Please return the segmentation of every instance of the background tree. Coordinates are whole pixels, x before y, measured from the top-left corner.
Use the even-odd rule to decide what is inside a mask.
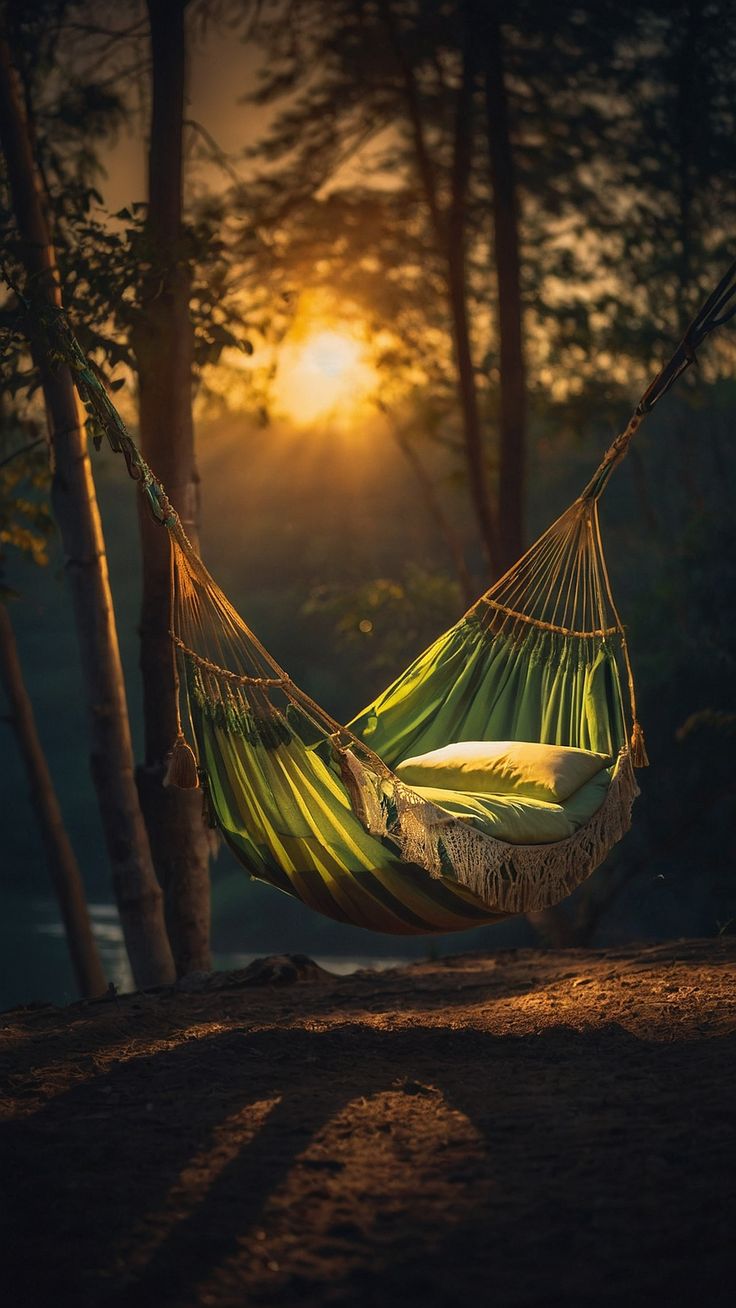
[[[151,111],[148,156],[148,202],[143,233],[148,258],[131,338],[138,378],[140,444],[145,457],[163,482],[190,539],[196,546],[199,535],[199,487],[195,461],[192,403],[194,355],[194,330],[189,311],[192,287],[183,214],[183,142],[187,68],[186,0],[148,0],[151,58]],[[171,577],[168,539],[141,504],[140,521],[143,576],[140,647],[145,733],[145,762],[138,772],[138,784],[158,875],[165,890],[167,923],[178,972],[209,968],[210,901],[209,880],[210,833],[202,820],[201,792],[164,786],[167,756],[176,737],[177,707],[170,629]]]
[[[161,891],[156,879],[132,773],[132,750],[125,692],[101,524],[86,444],[85,421],[69,370],[54,366],[42,339],[34,334],[33,355],[40,376],[55,462],[51,501],[63,544],[84,672],[92,747],[91,764],[113,872],[113,884],[134,976],[139,985],[156,985],[171,979],[172,961],[163,920]],[[17,225],[17,255],[26,272],[26,287],[37,301],[56,307],[61,304],[58,276],[40,189],[35,175],[28,130],[7,41],[0,32],[0,141],[5,159],[7,183]]]
[[[233,294],[234,273],[223,258],[224,244],[219,234],[220,212],[201,197],[197,215],[185,201],[184,151],[203,134],[185,118],[189,39],[193,28],[200,36],[219,11],[216,6],[182,0],[172,4],[151,0],[145,7],[145,22],[117,32],[114,26],[88,33],[79,21],[86,59],[106,67],[110,84],[125,93],[122,69],[131,61],[144,75],[143,99],[148,110],[147,199],[135,201],[115,216],[123,228],[114,229],[104,215],[84,215],[66,227],[65,267],[85,294],[83,313],[88,329],[87,348],[101,349],[106,362],[128,367],[137,383],[139,437],[143,453],[163,482],[195,546],[199,535],[199,478],[195,461],[193,390],[202,380],[202,369],[216,364],[224,348],[250,351],[240,297]],[[212,835],[203,822],[201,793],[164,785],[168,756],[176,735],[177,695],[170,635],[170,564],[168,539],[143,508],[139,514],[143,585],[140,637],[145,756],[136,777],[158,876],[165,891],[167,926],[179,974],[209,968],[210,913],[209,861],[213,848]],[[217,155],[217,146],[204,133],[205,147]]]
[[[395,380],[397,367],[422,372],[420,386],[443,406],[443,440],[453,429],[451,379],[446,367],[455,320],[440,232],[442,221],[455,223],[454,251],[464,242],[465,287],[455,271],[455,301],[466,298],[474,331],[472,385],[476,388],[499,523],[510,484],[504,539],[514,539],[526,437],[504,438],[502,430],[522,432],[525,400],[537,425],[557,425],[563,442],[587,423],[608,432],[622,411],[623,397],[643,381],[726,263],[730,205],[733,201],[734,62],[719,55],[733,43],[733,15],[722,4],[561,6],[540,4],[426,7],[414,2],[330,7],[304,1],[288,34],[273,21],[257,29],[270,58],[257,99],[280,110],[256,154],[264,165],[256,211],[270,235],[270,261],[294,290],[328,279],[336,298],[370,319],[377,336],[391,326],[396,333],[379,362]],[[358,591],[354,608],[344,594],[315,596],[336,613],[338,634],[356,630],[352,618],[366,600]],[[454,149],[459,109],[468,121],[485,113],[486,133],[459,158]],[[644,518],[656,517],[639,448],[630,461]],[[733,342],[724,334],[702,366],[712,379],[734,360]],[[562,924],[557,938],[592,929],[593,912],[581,911],[579,923]],[[672,456],[686,463],[691,425],[685,420],[686,443],[670,442]],[[480,35],[472,57],[461,36],[475,22]],[[467,95],[468,65],[475,65],[475,101],[471,108]],[[669,421],[676,435],[688,410],[683,403]],[[707,476],[709,460],[687,478],[693,488]],[[374,593],[390,607],[391,583],[385,580]],[[487,255],[490,213],[493,223],[491,271]],[[687,517],[698,500],[679,507]]]
[[[259,187],[249,186],[243,207],[267,235],[271,268],[289,267],[294,290],[316,275],[354,293],[379,327],[395,325],[415,364],[440,353],[464,415],[478,408],[484,457],[479,477],[476,451],[463,461],[476,499],[486,471],[493,515],[509,514],[503,536],[513,557],[520,546],[528,423],[564,402],[559,421],[579,420],[583,405],[610,418],[626,389],[642,382],[723,265],[733,174],[733,61],[719,56],[734,43],[733,16],[722,3],[589,5],[456,3],[439,6],[411,0],[320,6],[320,0],[301,0],[287,32],[272,9],[254,29],[269,57],[255,100],[274,109],[273,123],[254,153],[264,166]],[[476,444],[472,419],[462,439],[467,454]],[[683,222],[689,231],[690,262],[683,265]],[[472,323],[471,340],[458,325],[458,313]],[[473,365],[460,367],[458,339]],[[416,319],[411,333],[405,306],[411,300]],[[682,270],[687,265],[690,289],[683,294]]]
[[[225,346],[250,349],[239,317],[236,336],[231,329],[234,311],[226,304],[228,285],[213,222],[185,222],[182,191],[187,32],[185,10],[193,10],[192,22],[206,18],[208,5],[131,5],[130,21],[122,24],[112,7],[70,5],[37,35],[46,59],[24,66],[26,100],[42,104],[34,120],[41,168],[50,196],[49,212],[58,246],[59,269],[76,330],[86,349],[108,367],[122,367],[138,379],[141,442],[145,453],[165,482],[193,540],[198,534],[198,482],[194,461],[192,404],[193,372],[215,362]],[[168,930],[179,973],[209,966],[209,861],[213,840],[203,822],[201,794],[163,786],[167,756],[176,734],[175,688],[169,626],[169,561],[167,536],[142,512],[140,517],[143,587],[141,626],[141,668],[144,694],[145,760],[136,775],[159,882],[165,887]],[[97,160],[90,135],[110,136],[128,108],[126,80],[133,68],[150,81],[149,203],[134,201],[113,220],[98,207],[102,200],[93,185]],[[112,386],[125,385],[125,373]]]
[[[80,869],[66,828],[47,758],[37,728],[32,702],[26,686],[10,612],[10,603],[15,596],[4,575],[7,550],[14,550],[41,566],[48,564],[47,542],[53,524],[46,503],[49,476],[47,462],[39,448],[43,439],[22,429],[24,425],[3,419],[0,428],[9,439],[0,442],[0,622],[0,677],[8,707],[7,721],[16,736],[44,848],[48,870],[59,907],[76,982],[81,995],[88,998],[105,992],[107,985],[89,915]]]
[[[392,307],[376,288],[382,278],[399,298],[418,300],[425,318],[413,340],[416,354],[439,353],[455,362],[450,374],[462,420],[460,428],[468,486],[486,553],[495,574],[517,558],[523,542],[527,391],[524,340],[525,301],[541,301],[560,268],[555,244],[562,200],[582,204],[582,165],[600,143],[606,82],[585,66],[585,55],[599,60],[611,19],[603,14],[604,35],[595,28],[593,14],[582,7],[574,24],[564,6],[482,4],[469,0],[442,7],[418,1],[320,7],[318,0],[303,0],[287,33],[275,16],[254,29],[270,55],[257,100],[282,107],[256,155],[269,166],[262,179],[260,222],[269,229],[274,260],[302,259],[310,247],[304,235],[326,220],[317,256],[340,269],[357,266],[362,301],[371,305],[375,318]],[[400,313],[384,316],[408,343]],[[427,344],[438,328],[448,345]],[[321,209],[320,219],[309,221],[309,206]]]

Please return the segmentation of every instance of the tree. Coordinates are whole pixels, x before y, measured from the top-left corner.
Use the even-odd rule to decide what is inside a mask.
[[[91,926],[81,874],[67,830],[44,749],[38,734],[32,703],[25,682],[10,612],[13,591],[6,583],[6,554],[12,550],[42,566],[48,563],[48,540],[53,525],[47,505],[49,476],[46,460],[38,447],[44,442],[30,425],[3,419],[0,429],[12,429],[14,448],[0,457],[0,684],[4,688],[8,709],[7,721],[15,734],[41,836],[50,877],[59,905],[71,961],[80,994],[87,997],[103,993],[107,984]]]
[[[438,54],[432,47],[438,22],[445,38],[453,27],[421,6],[401,9],[384,0],[372,11],[345,3],[327,7],[307,1],[298,8],[288,37],[273,19],[256,28],[273,61],[258,97],[265,101],[301,91],[293,107],[283,111],[260,150],[262,159],[286,159],[282,172],[268,179],[263,226],[299,218],[298,206],[307,206],[324,185],[332,183],[343,162],[371,136],[391,127],[401,134],[403,180],[425,215],[427,228],[423,233],[428,278],[440,280],[455,359],[454,383],[460,411],[469,490],[488,564],[496,572],[500,564],[497,524],[489,491],[489,473],[473,352],[468,289],[468,211],[476,132],[477,32],[474,7],[463,10],[460,45],[451,52],[459,66],[448,86],[433,87],[428,110],[425,91],[427,62]],[[318,67],[318,82],[310,84],[305,70]],[[283,254],[283,238],[271,247]]]
[[[499,563],[503,571],[522,555],[527,431],[526,426],[526,374],[523,338],[523,310],[519,221],[519,202],[506,80],[505,37],[497,6],[493,4],[486,13],[484,88],[498,313],[499,399],[498,428],[499,456],[498,509]]]
[[[150,4],[147,23],[85,23],[84,7],[65,9],[50,38],[45,24],[38,33],[25,12],[20,23],[27,43],[41,50],[41,60],[24,61],[25,99],[42,104],[36,137],[49,194],[62,285],[68,288],[75,330],[89,355],[114,368],[120,365],[138,375],[141,437],[144,451],[167,485],[191,536],[197,541],[198,489],[193,447],[192,388],[203,367],[216,363],[224,347],[251,349],[244,336],[241,304],[228,303],[230,290],[216,216],[200,215],[195,222],[184,221],[182,198],[182,152],[186,49],[185,10],[205,21],[206,5],[176,6]],[[176,694],[169,626],[170,572],[167,535],[141,512],[143,568],[141,663],[144,694],[145,759],[135,774],[156,868],[165,892],[167,924],[179,972],[209,966],[209,857],[214,841],[202,821],[202,794],[164,786],[167,758],[175,737]],[[133,202],[114,218],[93,208],[102,201],[93,187],[97,156],[86,130],[91,121],[97,137],[113,131],[127,94],[120,68],[138,67],[148,75],[150,65],[152,90],[148,204]],[[152,59],[144,53],[148,33]],[[124,376],[110,385],[123,386]]]
[[[264,166],[259,186],[249,186],[246,201],[268,239],[271,265],[291,267],[293,286],[320,280],[351,288],[362,310],[386,329],[394,325],[415,366],[429,365],[436,390],[436,354],[446,354],[445,381],[453,380],[470,492],[488,550],[497,536],[498,567],[517,556],[522,544],[528,416],[558,408],[558,422],[579,429],[584,406],[612,417],[624,383],[638,385],[715,273],[732,206],[734,62],[728,55],[734,44],[733,13],[721,1],[683,0],[679,5],[589,4],[455,0],[442,6],[422,0],[385,0],[361,4],[301,0],[288,27],[267,12],[254,31],[270,57],[255,99],[275,107],[269,131],[254,153]],[[416,322],[413,336],[405,331],[411,312]]]
[[[139,429],[142,452],[163,482],[192,542],[196,544],[199,532],[199,486],[195,462],[192,399],[195,333],[190,316],[191,283],[183,220],[183,145],[186,68],[186,0],[148,0],[151,48],[152,94],[148,164],[148,206],[142,235],[147,247],[147,266],[131,336],[139,384]],[[209,968],[210,891],[209,878],[210,835],[202,819],[201,792],[164,786],[166,760],[176,735],[176,688],[170,634],[171,580],[168,538],[142,506],[140,517],[143,571],[140,661],[144,698],[145,762],[138,770],[138,785],[158,875],[165,891],[167,926],[179,974]]]
[[[134,783],[132,749],[125,691],[101,525],[87,448],[84,418],[68,368],[53,366],[40,336],[31,329],[31,348],[41,381],[55,463],[51,499],[63,546],[83,665],[91,745],[91,766],[113,874],[113,885],[135,980],[140,986],[160,984],[171,979],[173,967],[163,919],[162,894],[155,876],[147,836]],[[19,254],[26,273],[28,294],[56,308],[61,306],[61,295],[41,192],[35,172],[28,131],[6,38],[0,32],[0,136],[19,239]]]
[[[85,998],[106,992],[107,983],[92,929],[80,870],[65,825],[48,763],[38,734],[31,700],[24,681],[19,654],[8,607],[0,599],[0,681],[4,688],[9,707],[9,722],[16,736],[27,777],[32,804],[37,818],[51,880],[58,901],[74,972],[80,994]]]
[[[441,7],[423,0],[382,0],[376,5],[330,4],[303,0],[288,31],[273,18],[255,29],[271,58],[256,99],[283,106],[256,153],[269,167],[262,180],[261,227],[271,230],[271,259],[288,262],[293,251],[305,264],[305,211],[318,206],[327,224],[313,262],[315,266],[357,264],[358,295],[388,325],[398,319],[378,284],[382,280],[425,312],[414,342],[414,363],[437,351],[435,332],[445,333],[454,364],[447,374],[455,389],[469,493],[491,571],[496,574],[516,559],[523,548],[527,398],[524,340],[525,282],[544,301],[543,277],[554,272],[553,220],[559,215],[560,190],[573,194],[581,155],[563,149],[583,119],[587,124],[587,150],[599,115],[591,98],[575,95],[590,74],[577,71],[592,25],[589,13],[582,40],[559,6],[487,4],[465,0]],[[345,181],[347,160],[360,159],[360,180]],[[330,216],[343,217],[352,205],[354,221],[341,231]],[[527,233],[522,225],[522,190],[529,193]],[[399,310],[399,339],[408,340]],[[565,120],[556,124],[550,102]],[[547,245],[539,254],[545,221]],[[535,269],[524,276],[524,260]]]

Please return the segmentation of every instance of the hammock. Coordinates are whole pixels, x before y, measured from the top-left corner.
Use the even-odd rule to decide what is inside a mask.
[[[347,727],[336,722],[289,678],[234,609],[188,541],[179,518],[141,455],[60,313],[53,319],[57,351],[69,364],[94,425],[124,457],[171,541],[172,593],[171,633],[182,718],[169,772],[175,784],[202,785],[210,819],[247,871],[340,922],[398,934],[450,932],[549,907],[566,897],[594,870],[628,829],[637,788],[633,768],[647,763],[626,637],[612,594],[600,536],[597,501],[643,419],[692,361],[705,335],[736,312],[736,263],[698,313],[676,352],[645,393],[624,432],[613,442],[584,491],[505,575]],[[529,741],[593,749],[614,759],[590,814],[564,828],[572,833],[552,843],[519,844],[499,839],[477,822],[469,822],[406,784],[392,771],[402,759],[454,741]]]

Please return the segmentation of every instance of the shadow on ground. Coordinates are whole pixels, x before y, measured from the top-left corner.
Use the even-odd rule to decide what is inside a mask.
[[[187,1305],[454,1305],[469,1301],[507,1305],[732,1303],[727,1257],[734,1217],[732,1092],[736,1035],[728,1031],[632,1033],[621,1021],[594,1021],[595,1007],[578,1023],[529,1019],[529,1030],[506,1032],[491,1003],[467,1025],[458,1004],[428,1008],[428,1022],[407,1023],[401,1011],[337,1015],[326,999],[311,1025],[243,1024],[244,997],[239,995],[239,1024],[218,1030],[201,1024],[125,1050],[101,1073],[85,1063],[82,1080],[54,1081],[54,1062],[44,1068],[49,1097],[34,1111],[4,1127],[3,1175],[12,1195],[4,1280],[26,1304],[134,1305],[181,1308]],[[123,1015],[107,1032],[125,1035]],[[234,999],[219,997],[233,1021]],[[510,981],[504,1000],[521,992]]]

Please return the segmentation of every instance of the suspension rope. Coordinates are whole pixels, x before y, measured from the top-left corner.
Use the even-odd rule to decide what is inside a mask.
[[[730,321],[736,313],[736,259],[690,323],[673,355],[650,384],[642,396],[626,427],[610,445],[601,462],[580,496],[583,501],[597,500],[605,488],[612,472],[625,456],[631,441],[638,430],[643,419],[691,365],[697,362],[696,351],[712,331]]]
[[[529,549],[468,611],[467,617],[475,613],[496,630],[491,613],[512,632],[517,623],[565,638],[604,640],[618,636],[628,683],[632,723],[631,755],[635,764],[645,761],[642,732],[637,719],[634,683],[625,631],[613,600],[597,519],[597,502],[617,464],[622,460],[645,415],[650,412],[696,358],[696,351],[710,333],[736,315],[736,264],[735,260],[690,324],[675,352],[644,392],[625,429],[613,441],[583,492]],[[105,435],[113,451],[124,455],[130,476],[138,482],[156,521],[168,529],[172,553],[171,636],[176,685],[178,671],[175,651],[193,660],[204,672],[233,687],[233,694],[249,693],[269,707],[269,691],[277,689],[343,749],[357,750],[381,776],[387,769],[378,756],[298,688],[250,630],[215,583],[187,537],[180,517],[132,438],[100,379],[80,348],[63,310],[43,305],[39,310],[53,356],[71,368],[79,394],[90,416],[89,425],[96,445]],[[176,726],[180,768],[196,786],[196,770],[187,753],[179,711]],[[35,309],[24,300],[26,315]]]

